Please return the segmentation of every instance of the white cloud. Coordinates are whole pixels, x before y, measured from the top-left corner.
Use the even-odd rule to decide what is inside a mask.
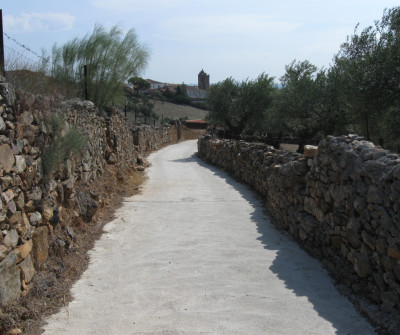
[[[5,32],[39,32],[56,31],[67,30],[72,29],[75,19],[75,17],[67,13],[23,13],[19,16],[5,15],[4,18],[3,28]]]
[[[188,38],[193,39],[206,39],[210,37],[239,36],[249,36],[271,34],[290,33],[300,26],[297,23],[271,19],[270,17],[262,15],[251,14],[247,15],[219,15],[207,16],[185,17],[174,18],[164,21],[159,25],[164,36],[169,36],[173,38],[184,39]]]
[[[153,11],[168,8],[179,6],[184,4],[184,0],[95,0],[91,1],[91,5],[98,8],[109,10],[117,10],[126,12],[135,11]]]

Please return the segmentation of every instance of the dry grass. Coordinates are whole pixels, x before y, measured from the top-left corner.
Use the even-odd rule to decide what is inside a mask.
[[[167,102],[162,103],[158,101],[157,102],[154,107],[154,111],[159,117],[160,122],[162,118],[167,118],[174,119],[187,117],[187,119],[192,120],[202,119],[204,120],[208,112],[204,110],[196,108],[186,105],[180,105]],[[127,117],[129,122],[134,122],[134,113],[128,112]],[[139,122],[144,122],[144,117],[136,120]],[[152,119],[147,121],[151,124]],[[154,102],[151,100],[152,104]]]
[[[158,102],[157,103],[154,108],[154,110],[161,119],[162,115],[165,119],[167,117],[173,119],[182,117],[186,117],[190,120],[202,119],[204,120],[208,112],[204,110],[196,108],[186,105],[179,105],[167,102],[162,103]]]
[[[296,152],[298,148],[298,145],[296,144],[292,144],[282,143],[280,147],[283,150],[291,151],[292,152]]]

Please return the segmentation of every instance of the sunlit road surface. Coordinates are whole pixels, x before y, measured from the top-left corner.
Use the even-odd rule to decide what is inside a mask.
[[[372,327],[358,315],[349,301],[338,293],[324,269],[289,239],[274,229],[257,196],[245,186],[236,182],[219,170],[204,163],[196,156],[196,141],[186,141],[163,149],[151,155],[149,159],[152,165],[147,171],[148,179],[141,194],[128,198],[117,212],[116,219],[106,226],[106,231],[90,254],[91,258],[89,268],[72,289],[74,300],[57,314],[49,318],[45,334],[241,334],[245,335],[276,334],[292,335],[363,334],[374,334]]]

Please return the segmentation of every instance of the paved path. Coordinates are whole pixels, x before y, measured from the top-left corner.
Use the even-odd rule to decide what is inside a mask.
[[[45,334],[225,334],[229,335],[316,334],[373,334],[373,329],[355,311],[351,304],[336,291],[327,274],[316,261],[309,257],[292,242],[272,227],[262,208],[262,204],[248,188],[234,181],[218,170],[202,163],[195,155],[197,141],[188,141],[159,150],[150,156],[152,167],[148,169],[149,180],[145,184],[142,194],[126,199],[115,220],[106,226],[106,231],[91,253],[91,265],[73,288],[74,301],[65,309],[49,318]]]

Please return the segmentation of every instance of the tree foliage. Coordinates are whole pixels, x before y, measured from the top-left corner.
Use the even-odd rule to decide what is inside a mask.
[[[301,139],[311,139],[318,135],[320,136],[342,132],[347,124],[346,119],[338,99],[339,82],[335,72],[331,70],[319,69],[308,61],[297,62],[293,61],[290,65],[286,66],[286,71],[284,75],[281,79],[282,86],[281,93],[280,109],[285,116],[286,120],[286,126],[289,130],[290,134]]]
[[[390,120],[394,117],[393,113],[399,109],[400,79],[400,7],[396,7],[389,10],[385,10],[381,21],[376,21],[374,25],[366,28],[359,32],[357,26],[352,36],[348,37],[347,41],[343,43],[339,52],[335,57],[334,67],[341,74],[343,86],[341,93],[346,104],[346,108],[352,117],[352,121],[368,139],[377,140],[383,146],[385,139],[391,138],[392,129]]]
[[[84,75],[84,65],[87,65],[87,77],[86,81],[90,100],[91,100],[100,108],[110,104],[119,102],[124,98],[123,85],[130,78],[137,75],[146,67],[149,57],[149,53],[145,46],[139,43],[138,38],[133,29],[129,30],[124,36],[120,27],[114,26],[108,31],[100,25],[96,25],[92,33],[87,35],[83,38],[76,38],[61,46],[54,45],[52,52],[52,75],[62,81],[71,85],[77,85],[79,96],[84,97],[85,78]]]
[[[127,81],[131,84],[132,84],[137,96],[139,95],[139,91],[142,90],[149,89],[150,87],[150,83],[141,77],[136,76],[131,78]]]
[[[182,84],[177,86],[175,95],[174,95],[172,100],[174,103],[181,104],[189,104],[191,103],[191,99],[188,95],[187,92],[187,88],[185,84]]]
[[[232,133],[238,135],[246,128],[259,128],[262,121],[268,108],[272,102],[272,96],[275,89],[273,83],[273,78],[263,73],[255,80],[246,80],[239,83],[232,78],[228,78],[221,82],[210,86],[207,96],[207,105],[210,111],[208,117],[211,122],[215,123],[228,128]]]
[[[354,131],[383,146],[392,149],[400,149],[400,7],[395,7],[384,11],[382,19],[361,31],[356,27],[353,34],[342,44],[338,53],[334,56],[333,65],[326,69],[319,69],[308,61],[294,61],[285,67],[285,73],[280,79],[282,85],[274,90],[271,79],[263,74],[255,81],[238,82],[230,78],[210,87],[207,100],[210,121],[221,125],[237,134],[247,128],[265,133],[270,137],[292,136],[305,140],[319,138],[327,134],[336,135]]]

